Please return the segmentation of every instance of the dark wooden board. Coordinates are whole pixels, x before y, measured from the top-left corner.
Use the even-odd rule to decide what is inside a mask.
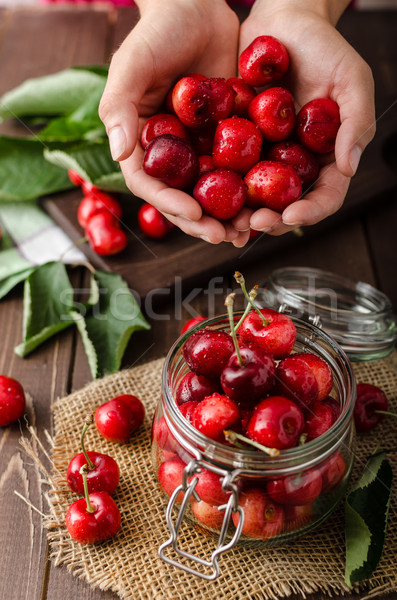
[[[215,247],[187,236],[180,231],[175,231],[164,241],[149,240],[139,230],[136,218],[136,212],[142,201],[136,198],[126,197],[123,203],[125,209],[123,223],[129,235],[128,248],[116,257],[98,257],[86,244],[81,247],[92,263],[98,268],[119,273],[143,300],[149,294],[158,302],[163,302],[182,281],[186,287],[199,284],[212,274],[221,274],[233,268],[242,268],[253,261],[271,255],[300,241],[293,233],[277,237],[263,235],[252,244],[243,249],[236,249],[231,244],[223,243]],[[378,204],[397,186],[397,176],[388,159],[388,153],[392,152],[393,140],[397,139],[397,105],[391,107],[396,97],[397,84],[394,66],[395,50],[394,36],[397,26],[397,13],[391,13],[387,21],[378,13],[364,13],[348,12],[342,17],[339,27],[353,45],[366,59],[373,68],[377,88],[378,126],[376,137],[363,155],[357,175],[353,178],[344,205],[336,214],[315,226],[305,228],[305,236],[316,236],[352,215],[360,213],[376,200]],[[78,191],[43,200],[45,208],[75,242],[84,234],[77,222],[76,213],[81,196]],[[120,35],[116,36],[118,44],[128,28],[121,24]],[[131,24],[136,17],[135,13],[130,20]],[[374,43],[381,38],[382,43]]]

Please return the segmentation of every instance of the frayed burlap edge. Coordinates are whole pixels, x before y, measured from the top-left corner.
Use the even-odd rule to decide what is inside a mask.
[[[305,598],[313,592],[322,592],[332,597],[349,595],[351,591],[344,582],[344,553],[343,506],[339,507],[322,526],[309,534],[285,545],[265,548],[238,546],[220,559],[221,573],[216,581],[208,583],[164,563],[158,556],[158,546],[170,536],[165,521],[166,502],[159,490],[152,466],[150,451],[150,431],[153,412],[160,397],[162,358],[150,363],[117,373],[91,383],[79,391],[57,401],[53,406],[55,438],[52,453],[53,469],[48,497],[50,509],[45,520],[53,564],[66,566],[70,572],[102,590],[111,590],[126,600],[209,600],[215,597],[220,600],[275,600],[295,594]],[[83,546],[71,539],[65,527],[64,516],[68,507],[76,498],[66,485],[66,468],[71,457],[78,452],[81,424],[87,412],[93,412],[98,405],[120,393],[133,393],[141,398],[146,408],[145,422],[130,444],[120,445],[105,442],[93,426],[87,437],[87,447],[112,455],[119,463],[121,470],[120,486],[113,496],[121,511],[122,526],[115,538],[102,544]],[[387,592],[397,591],[396,497],[391,503],[386,544],[380,565],[371,579],[364,583],[360,589],[366,591],[368,599]],[[396,470],[396,426],[386,419],[375,431],[358,439],[356,467],[353,474],[353,481],[358,477],[366,460],[378,445],[390,451],[389,458]],[[383,388],[388,395],[391,407],[397,408],[397,371],[395,355],[386,360],[355,365],[357,380],[371,382]],[[214,542],[188,525],[181,531],[183,548],[208,558],[214,549]]]

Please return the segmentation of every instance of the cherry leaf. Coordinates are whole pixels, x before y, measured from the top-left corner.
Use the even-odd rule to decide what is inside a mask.
[[[349,586],[369,578],[378,566],[381,557],[384,544],[392,481],[392,469],[384,453],[376,453],[368,460],[361,477],[352,491],[348,494],[345,505],[346,566],[345,571],[345,581]]]
[[[64,265],[59,262],[49,262],[35,269],[25,280],[23,307],[23,342],[14,349],[15,353],[23,358],[42,343],[62,330],[73,324],[73,320],[70,316],[69,312],[73,306],[73,289],[71,285]]]
[[[98,295],[96,304],[87,304],[85,314],[80,314],[73,308],[70,313],[81,335],[83,343],[88,358],[92,377],[96,378],[118,370],[126,347],[131,336],[135,331],[151,328],[142,315],[138,304],[126,283],[119,275],[107,272],[95,271],[93,276],[98,286]]]

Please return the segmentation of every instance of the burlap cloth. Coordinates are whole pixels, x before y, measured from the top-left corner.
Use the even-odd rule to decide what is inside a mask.
[[[162,363],[161,359],[94,381],[79,391],[57,401],[53,407],[55,431],[53,454],[53,488],[48,496],[51,508],[45,522],[48,532],[52,559],[55,565],[65,565],[75,575],[87,581],[91,586],[112,590],[124,599],[160,600],[237,599],[261,600],[284,598],[294,593],[303,596],[318,591],[334,596],[350,594],[350,590],[344,582],[344,518],[343,503],[318,529],[288,544],[260,549],[240,546],[223,555],[220,560],[221,574],[215,582],[207,582],[164,563],[158,556],[158,546],[170,536],[165,521],[166,501],[159,489],[152,466],[150,447],[150,430],[153,413],[160,396],[160,384]],[[84,416],[106,400],[123,393],[133,393],[142,399],[146,407],[146,417],[143,427],[128,445],[117,445],[104,441],[93,426],[87,436],[87,448],[111,454],[121,466],[121,481],[114,497],[121,511],[122,526],[118,534],[108,542],[91,546],[83,546],[73,541],[66,530],[64,519],[67,508],[77,497],[67,488],[65,475],[69,460],[79,449],[79,438]],[[380,564],[372,578],[360,587],[368,598],[397,589],[397,503],[395,493],[390,509],[386,544]],[[396,424],[394,419],[387,418],[371,434],[359,437],[353,480],[359,476],[365,461],[378,445],[387,451],[396,475]],[[387,393],[392,410],[397,408],[397,354],[385,360],[355,366],[358,381],[373,382]],[[191,526],[185,526],[181,546],[208,559],[215,547],[212,539],[199,533]]]

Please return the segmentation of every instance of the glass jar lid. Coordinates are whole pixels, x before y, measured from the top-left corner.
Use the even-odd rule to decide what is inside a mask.
[[[381,359],[389,355],[394,349],[397,339],[397,324],[391,303],[387,296],[369,284],[352,280],[323,270],[303,267],[286,267],[274,271],[265,282],[259,291],[257,299],[258,304],[276,309],[315,323],[330,335],[345,351],[351,360],[358,361]]]

